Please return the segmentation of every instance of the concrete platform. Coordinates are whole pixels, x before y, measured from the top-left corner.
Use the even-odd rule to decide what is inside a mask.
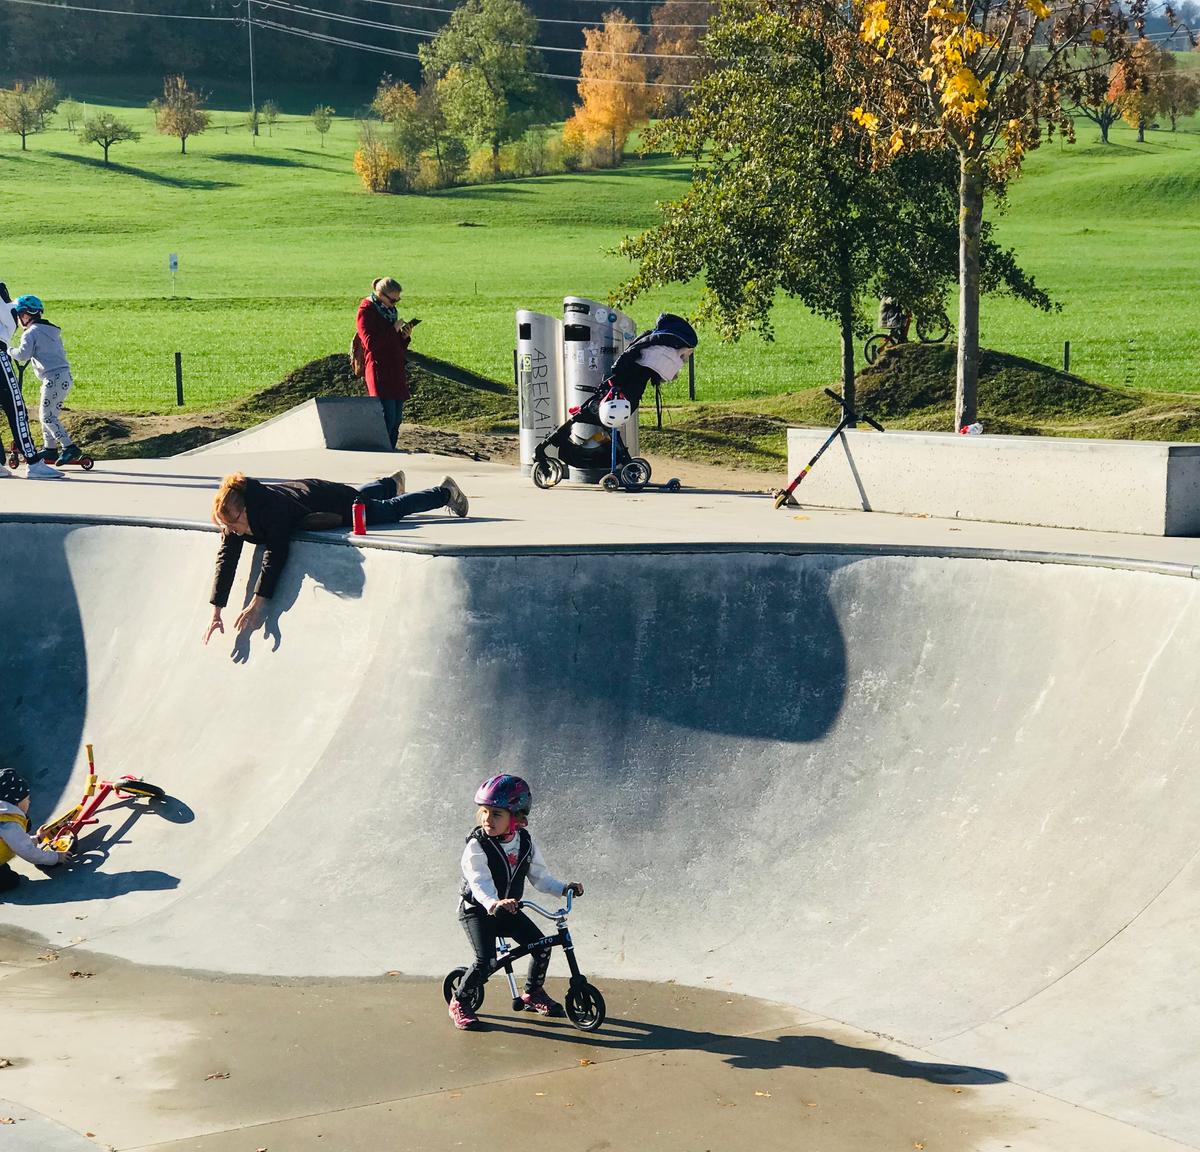
[[[369,397],[329,397],[311,399],[249,429],[188,451],[180,455],[225,455],[274,450],[323,449],[390,452],[391,446],[379,401]]]
[[[927,432],[848,430],[825,452],[820,465],[803,482],[803,498],[818,505],[905,514],[924,513],[939,517],[1169,536],[1200,536],[1200,444],[995,435],[970,436]],[[793,428],[788,431],[789,473],[796,476],[828,437],[827,429]]]
[[[1200,542],[804,509],[774,512],[768,494],[712,490],[634,496],[564,488],[540,493],[514,469],[425,457],[284,453],[105,464],[57,483],[0,480],[0,540],[10,561],[0,659],[15,675],[0,699],[0,749],[36,780],[36,818],[80,786],[80,746],[94,742],[102,770],[144,773],[173,797],[151,812],[115,805],[83,863],[64,876],[32,879],[0,912],[9,951],[0,961],[16,1066],[0,1071],[3,1095],[114,1147],[176,1149],[447,1148],[484,1139],[499,1101],[532,1147],[792,1148],[807,1125],[814,1148],[1043,1149],[1200,1147],[1195,847]],[[436,980],[465,950],[453,912],[457,858],[477,780],[499,769],[522,771],[535,785],[534,828],[553,868],[589,887],[572,922],[581,963],[609,998],[612,1024],[595,1038],[507,1014],[503,987],[488,988],[493,1035],[459,1036],[447,1024]],[[216,536],[203,522],[221,470],[362,480],[401,463],[413,488],[452,472],[473,499],[469,521],[424,515],[361,541],[340,532],[311,534],[296,545],[264,632],[201,643]]]

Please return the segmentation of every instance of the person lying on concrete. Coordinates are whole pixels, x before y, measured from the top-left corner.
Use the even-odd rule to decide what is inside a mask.
[[[34,835],[30,834],[28,817],[31,795],[29,786],[25,779],[12,769],[1,769],[0,774],[0,892],[8,891],[17,886],[21,878],[8,864],[15,856],[41,867],[55,866],[69,859],[68,853],[40,847]]]
[[[665,312],[657,318],[654,328],[637,337],[616,360],[603,386],[582,405],[571,413],[567,421],[535,448],[535,460],[540,462],[546,458],[546,448],[553,446],[561,452],[569,447],[573,430],[577,424],[593,431],[602,430],[598,406],[611,389],[622,393],[636,413],[646,388],[674,380],[692,355],[698,343],[698,337],[693,327],[685,318]]]
[[[354,503],[364,503],[366,524],[392,524],[411,514],[445,508],[456,517],[465,518],[469,510],[468,498],[453,478],[446,475],[438,486],[406,493],[404,472],[400,471],[357,488],[341,483],[317,479],[266,483],[236,473],[225,476],[213,501],[212,521],[222,530],[210,603],[215,607],[203,638],[206,645],[214,631],[225,632],[221,613],[228,600],[244,542],[264,547],[261,569],[254,596],[235,622],[238,632],[252,630],[264,621],[267,603],[273,595],[287,559],[293,533],[301,530],[351,526]]]
[[[526,879],[538,890],[554,895],[583,894],[582,883],[559,881],[550,874],[526,827],[531,807],[531,791],[525,780],[508,773],[486,779],[475,794],[478,824],[467,839],[461,858],[463,881],[460,893],[459,919],[476,955],[449,1004],[449,1018],[461,1031],[481,1028],[481,1023],[469,1006],[473,991],[485,982],[490,964],[495,957],[497,935],[528,945],[542,938],[546,933],[519,909]],[[531,952],[529,972],[521,999],[529,1009],[543,1016],[562,1016],[563,1008],[546,994],[544,987],[550,952],[549,946]]]

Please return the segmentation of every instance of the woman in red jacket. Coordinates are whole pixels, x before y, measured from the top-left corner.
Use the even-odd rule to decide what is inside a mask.
[[[372,294],[360,303],[356,320],[357,332],[365,350],[365,378],[369,394],[380,399],[391,445],[395,448],[402,419],[404,402],[410,397],[406,363],[406,352],[411,339],[411,325],[400,320],[397,309],[402,289],[396,280],[389,277],[374,280]]]

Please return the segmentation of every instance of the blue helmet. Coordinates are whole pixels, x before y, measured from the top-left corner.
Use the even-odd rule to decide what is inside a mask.
[[[22,295],[18,297],[13,310],[15,314],[19,315],[23,313],[43,313],[45,309],[42,301],[36,295]]]
[[[666,342],[678,347],[696,348],[698,341],[698,337],[692,325],[684,318],[674,314],[663,313],[658,316],[651,336],[660,336],[669,338]]]

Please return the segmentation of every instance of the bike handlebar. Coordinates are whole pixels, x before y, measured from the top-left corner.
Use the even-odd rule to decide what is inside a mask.
[[[518,902],[518,909],[530,908],[549,920],[556,920],[571,913],[574,892],[569,888],[566,893],[566,906],[553,913],[534,902],[529,900],[522,900]]]

